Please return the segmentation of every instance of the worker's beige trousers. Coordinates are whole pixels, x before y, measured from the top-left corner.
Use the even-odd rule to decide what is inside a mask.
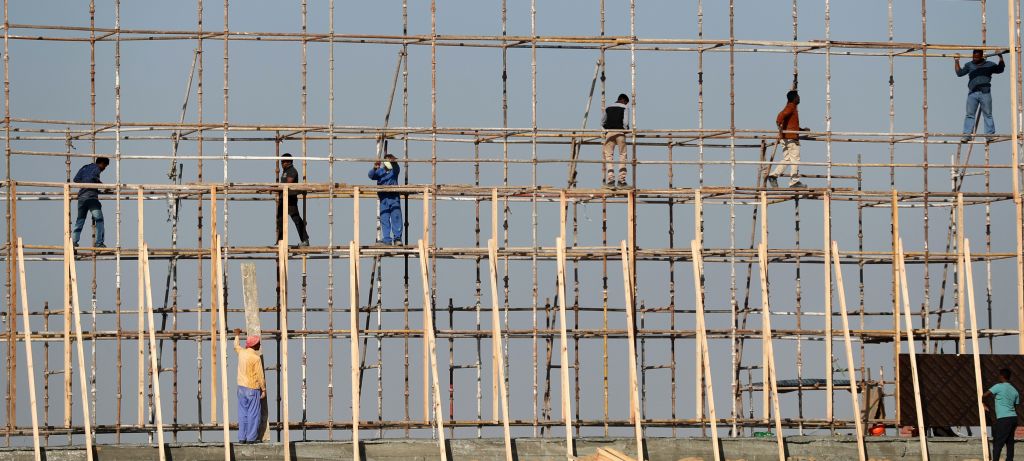
[[[627,148],[624,131],[607,131],[605,137],[603,148],[604,167],[606,174],[604,179],[608,182],[612,182],[616,180],[615,175],[615,169],[619,170],[618,179],[621,183],[626,181],[626,169],[624,164],[627,158]],[[619,155],[617,164],[615,161],[615,147],[619,146]]]
[[[782,174],[786,166],[790,166],[790,185],[799,181],[799,177],[798,168],[800,160],[800,149],[799,140],[793,139],[785,139],[781,141],[783,146],[784,158],[771,172],[771,176],[778,177]]]

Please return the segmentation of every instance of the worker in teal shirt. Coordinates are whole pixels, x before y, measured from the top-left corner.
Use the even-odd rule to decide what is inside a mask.
[[[1006,448],[1006,461],[1012,461],[1014,450],[1014,437],[1017,425],[1017,414],[1014,408],[1021,403],[1018,391],[1009,382],[1011,375],[1010,369],[1004,368],[999,371],[1000,382],[994,385],[984,393],[983,399],[994,395],[994,407],[996,418],[996,422],[993,428],[993,460],[998,460],[1004,444]]]

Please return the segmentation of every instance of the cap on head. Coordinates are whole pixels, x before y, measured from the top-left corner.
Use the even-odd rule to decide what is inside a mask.
[[[625,104],[628,104],[630,99],[629,98],[626,94],[620,94],[617,99],[617,102]]]
[[[251,335],[253,336],[248,336],[246,340],[246,348],[254,348],[254,347],[259,345],[260,343],[260,337],[255,335]]]
[[[99,165],[105,166],[109,165],[110,161],[109,158],[105,157],[98,157],[95,159],[95,163]]]
[[[799,97],[798,92],[795,90],[790,90],[792,91],[788,91],[786,95],[787,99],[788,102],[792,102],[796,101]]]
[[[389,161],[394,161],[398,159],[394,156],[394,155],[389,153],[384,155],[384,159],[388,160]]]
[[[1010,379],[1012,375],[1011,371],[1007,368],[1004,368],[999,370],[999,372],[1000,376],[1006,380]]]

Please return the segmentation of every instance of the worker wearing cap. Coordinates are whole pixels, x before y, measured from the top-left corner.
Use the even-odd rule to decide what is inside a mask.
[[[299,246],[305,247],[309,245],[309,238],[306,228],[306,224],[299,212],[298,203],[298,192],[290,189],[287,199],[287,210],[299,233],[300,241]],[[287,157],[281,160],[282,173],[280,179],[280,183],[298,184],[298,173],[293,164],[290,153],[286,153],[281,157]],[[277,230],[277,241],[283,240],[283,234],[286,230],[282,218],[282,213],[279,207],[276,214]],[[283,196],[278,206],[285,206]]]
[[[1012,461],[1014,457],[1014,440],[1018,419],[1015,407],[1020,404],[1019,394],[1015,387],[1009,383],[1012,374],[1009,369],[1004,368],[999,371],[999,382],[986,391],[982,398],[994,397],[994,406],[996,421],[992,431],[993,444],[992,459],[998,460],[1003,447],[1006,446],[1006,461]],[[985,404],[986,411],[991,409]]]
[[[378,244],[402,246],[403,220],[400,199],[400,194],[396,192],[378,191],[378,197],[380,205],[379,214],[381,233],[381,239],[377,241]],[[400,172],[400,167],[395,156],[386,153],[382,162],[378,160],[368,172],[369,179],[377,181],[377,185],[393,186],[397,185]]]
[[[260,336],[248,336],[244,347],[239,347],[240,329],[236,329],[234,349],[238,355],[237,382],[238,416],[238,442],[243,443],[256,443],[261,423],[261,401],[266,395],[266,384],[260,348]]]
[[[954,57],[954,66],[957,77],[969,75],[968,85],[969,89],[966,105],[966,111],[961,142],[967,142],[972,139],[976,121],[976,113],[979,108],[984,121],[986,135],[991,135],[995,133],[995,127],[992,114],[991,79],[992,74],[998,74],[1004,72],[1005,64],[1001,53],[998,57],[998,64],[985,59],[983,50],[973,50],[972,60],[961,68],[959,56]],[[991,141],[993,137],[986,138]]]

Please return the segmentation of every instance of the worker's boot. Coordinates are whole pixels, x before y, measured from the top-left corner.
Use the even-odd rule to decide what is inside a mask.
[[[767,177],[768,185],[773,188],[779,188],[777,178],[776,176],[769,176]]]

